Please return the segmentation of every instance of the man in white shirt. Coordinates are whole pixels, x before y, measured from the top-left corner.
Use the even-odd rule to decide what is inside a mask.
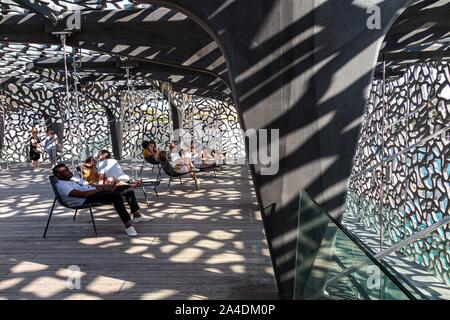
[[[99,180],[101,184],[106,178],[111,182],[120,182],[127,183],[131,180],[129,176],[124,173],[120,165],[117,160],[111,158],[111,153],[106,150],[102,150],[99,155],[98,171],[99,175]]]
[[[75,178],[69,168],[64,164],[58,164],[53,169],[53,174],[57,179],[56,188],[65,203],[70,206],[77,206],[92,203],[113,204],[115,209],[119,215],[125,226],[126,233],[130,236],[136,236],[137,233],[131,222],[131,218],[125,206],[122,193],[118,192],[116,185],[107,185],[91,186],[85,181],[83,179]]]
[[[51,129],[47,129],[47,135],[42,139],[41,140],[49,156],[49,159],[52,164],[55,164],[57,160],[57,154],[58,138],[54,131]]]

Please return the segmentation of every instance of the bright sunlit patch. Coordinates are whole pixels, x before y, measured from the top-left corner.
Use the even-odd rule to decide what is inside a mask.
[[[123,244],[120,242],[116,242],[118,241],[114,242],[108,243],[98,246],[101,248],[108,248],[120,246]]]
[[[64,280],[51,277],[43,276],[45,277],[40,277],[34,280],[20,290],[20,292],[29,293],[34,295],[39,298],[44,298],[48,299],[51,298],[55,298],[57,294],[68,290],[66,285],[66,281]]]
[[[233,265],[229,267],[231,268],[230,269],[235,273],[237,273],[242,274],[246,272],[245,266],[243,265]]]
[[[124,280],[103,276],[98,276],[89,283],[86,288],[90,291],[94,293],[101,294],[111,294],[120,291],[121,288],[124,284]]]
[[[205,272],[206,271],[214,273],[223,274],[223,270],[222,272],[220,269],[209,267],[210,268],[205,268]]]
[[[154,237],[140,237],[138,238],[133,238],[131,241],[132,244],[143,245],[147,245],[152,243],[155,239]]]
[[[243,241],[233,241],[233,245],[236,249],[243,250],[244,250],[245,246]]]
[[[190,296],[186,299],[189,300],[207,300],[208,298],[204,296],[195,294],[194,294]]]
[[[113,241],[116,239],[112,237],[100,237],[98,238],[87,238],[79,240],[80,243],[86,245],[98,245],[107,242]]]
[[[6,290],[12,288],[16,286],[24,280],[24,278],[10,278],[12,279],[8,279],[0,281],[0,290]]]
[[[64,299],[66,300],[102,300],[101,298],[96,296],[84,293],[74,293],[76,294],[69,295],[69,296]]]
[[[172,252],[173,251],[177,248],[179,247],[175,245],[165,245],[160,247],[160,251],[163,253],[167,253],[167,254]]]
[[[10,269],[12,273],[19,273],[36,272],[44,270],[45,270],[49,267],[47,265],[31,262],[26,261],[22,261]]]
[[[55,272],[55,276],[56,275],[59,277],[67,279],[69,277],[73,276],[73,271],[67,268],[61,268]],[[86,275],[86,273],[81,271],[79,271],[79,274],[82,278],[82,276]]]
[[[176,296],[178,293],[178,291],[174,290],[166,289],[162,289],[154,292],[144,293],[141,297],[142,300],[161,300],[170,298]]]
[[[212,249],[217,250],[225,245],[224,244],[224,243],[212,240],[204,239],[197,241],[195,245],[197,247],[208,249]]]
[[[190,242],[200,235],[200,233],[196,231],[180,231],[176,232],[171,232],[168,237],[169,241],[176,244],[185,244]]]
[[[234,238],[234,234],[231,233],[226,231],[220,230],[214,230],[210,232],[207,235],[209,238],[219,240],[228,240]]]
[[[273,267],[269,266],[271,267],[266,267],[265,270],[265,272],[273,276],[274,276],[274,271]]]
[[[16,215],[18,213],[16,212],[11,212],[7,213],[0,213],[0,219],[2,219],[12,217]]]
[[[198,221],[210,219],[209,218],[208,216],[204,216],[193,214],[189,215],[184,215],[183,214],[182,219],[197,220]]]
[[[194,262],[198,259],[203,255],[203,250],[195,248],[185,248],[178,253],[171,257],[169,260],[174,262],[178,262],[187,263]]]
[[[244,262],[245,258],[242,256],[237,254],[227,253],[220,253],[215,255],[214,255],[205,262],[208,264],[220,264],[229,263]]]
[[[145,252],[148,248],[148,246],[133,246],[126,250],[125,253],[130,254],[134,254],[141,253]]]

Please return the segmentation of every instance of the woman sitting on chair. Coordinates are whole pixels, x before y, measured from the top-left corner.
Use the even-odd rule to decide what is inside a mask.
[[[175,157],[173,154],[170,160],[168,159],[168,155],[166,151],[161,151],[160,154],[160,158],[162,159],[166,159],[174,170],[175,172],[183,174],[185,173],[189,173],[194,180],[198,181],[197,176],[196,178],[195,172],[200,171],[194,167],[190,161],[189,162],[183,161],[185,160],[181,156]]]
[[[191,153],[184,149],[180,152],[176,152],[176,144],[172,143],[169,148],[170,148],[170,163],[175,170],[176,171],[180,173],[186,173],[190,171],[194,171],[195,172],[200,171],[193,165],[191,157]]]
[[[160,151],[157,149],[156,142],[152,140],[153,141],[145,141],[142,143],[144,159],[148,162],[152,163],[156,163],[159,162]]]
[[[99,176],[97,168],[97,161],[93,156],[89,157],[85,160],[85,163],[80,166],[81,170],[82,178],[90,184],[95,185],[99,183]]]

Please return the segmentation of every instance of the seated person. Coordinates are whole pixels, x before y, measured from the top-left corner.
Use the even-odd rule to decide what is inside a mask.
[[[171,165],[175,170],[176,171],[180,173],[186,173],[192,171],[200,171],[196,168],[195,168],[192,162],[191,158],[191,154],[185,150],[179,151],[181,152],[176,152],[176,148],[177,146],[173,143],[169,146],[170,150],[170,160],[169,160]]]
[[[162,159],[166,159],[174,170],[175,172],[180,173],[189,173],[194,180],[198,181],[197,177],[195,176],[195,172],[200,170],[193,167],[193,166],[190,162],[190,164],[183,163],[181,156],[174,161],[172,159],[168,159],[169,157],[167,153],[168,152],[162,151],[160,153],[160,158]]]
[[[102,185],[92,186],[82,179],[75,178],[69,168],[64,164],[58,164],[53,169],[53,175],[57,178],[56,187],[64,202],[70,206],[77,206],[94,203],[113,204],[116,211],[119,215],[124,224],[127,235],[136,237],[137,233],[131,222],[131,218],[125,206],[122,193],[120,193],[115,185]],[[139,211],[139,207],[133,193],[129,193],[126,197],[130,205],[132,213],[135,218],[134,222],[146,221],[149,219],[142,216]]]
[[[178,161],[181,157],[181,155],[179,151],[177,151],[177,145],[175,143],[171,143],[169,146],[169,150],[170,152],[168,156],[168,160],[171,161]]]
[[[216,163],[207,162],[208,159],[204,147],[198,145],[196,149],[194,145],[195,144],[191,144],[191,152],[193,155],[192,160],[196,168],[202,170],[200,171],[204,171],[207,169],[211,169],[216,167]]]
[[[111,153],[106,150],[102,150],[99,154],[98,172],[99,176],[99,184],[111,184],[115,182],[121,185],[128,185],[132,187],[137,187],[141,185],[143,181],[134,182],[136,183],[131,184],[131,179],[129,175],[125,174],[117,160],[111,158]]]
[[[94,184],[92,185],[98,184],[99,178],[99,176],[97,168],[97,160],[93,157],[88,157],[85,161],[85,163],[80,166],[82,178],[90,184]]]
[[[158,151],[155,140],[154,142],[153,140],[150,141],[144,141],[142,144],[143,149],[143,153],[144,159],[149,160],[153,160],[157,162],[159,161],[159,155],[160,151]]]
[[[209,164],[213,164],[218,165],[223,162],[223,161],[225,154],[226,153],[222,153],[218,152],[214,149],[213,148],[210,152],[210,153],[205,152],[206,156],[205,157],[205,162]]]

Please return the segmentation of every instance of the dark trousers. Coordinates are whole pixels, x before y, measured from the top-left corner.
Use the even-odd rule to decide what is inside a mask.
[[[86,198],[85,204],[94,203],[113,204],[115,209],[124,223],[128,222],[131,220],[130,216],[125,207],[123,197],[121,193],[117,191],[113,192],[102,191],[90,197]]]
[[[127,186],[120,186],[116,188],[116,192],[117,192],[121,193],[123,197],[125,197],[126,200],[130,207],[132,213],[134,213],[141,209],[140,208],[137,201],[135,194],[133,189]]]

